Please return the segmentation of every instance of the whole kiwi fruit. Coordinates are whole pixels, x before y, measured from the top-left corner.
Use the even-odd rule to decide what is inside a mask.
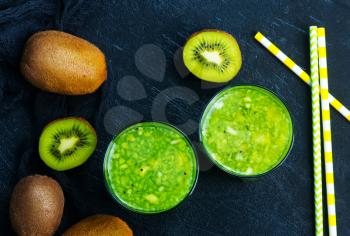
[[[133,234],[132,230],[129,227],[124,221],[117,217],[109,215],[95,215],[86,218],[77,223],[69,228],[66,232],[64,232],[62,236],[132,236]]]
[[[40,175],[35,175],[31,176],[28,176],[20,180],[16,185],[13,191],[10,202],[10,218],[14,231],[20,236],[50,236],[54,234],[60,224],[64,207],[64,194],[59,184],[53,179],[49,177]]]
[[[20,65],[20,68],[23,75],[31,84],[45,91],[66,95],[80,95],[92,93],[97,90],[106,79],[107,75],[106,62],[105,57],[101,50],[91,43],[79,37],[60,31],[49,30],[35,33],[27,40],[23,53]]]

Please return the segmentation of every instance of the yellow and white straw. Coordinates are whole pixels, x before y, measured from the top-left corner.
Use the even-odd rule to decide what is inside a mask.
[[[328,220],[329,230],[329,236],[337,236],[336,219],[335,194],[334,186],[334,182],[332,150],[331,123],[329,102],[328,81],[327,58],[326,51],[325,28],[318,28],[318,43],[319,65],[320,82],[321,100],[322,118],[323,132],[324,156],[325,160],[325,170],[327,197]]]
[[[260,43],[270,52],[275,56],[285,65],[295,73],[298,77],[311,86],[311,80],[309,75],[297,65],[294,61],[281,51],[278,47],[265,37],[262,33],[258,32],[255,36],[255,39]],[[350,112],[339,100],[334,97],[329,93],[328,96],[329,103],[341,114],[349,121],[350,121]]]

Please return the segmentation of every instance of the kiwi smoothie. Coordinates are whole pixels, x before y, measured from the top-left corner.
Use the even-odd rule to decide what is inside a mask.
[[[266,173],[280,164],[287,155],[291,147],[293,139],[293,129],[291,117],[289,112],[283,103],[272,93],[265,89],[255,86],[236,86],[231,88],[224,90],[214,97],[207,107],[202,118],[200,128],[200,137],[203,145],[209,157],[218,167],[231,174],[241,177],[255,177]]]
[[[134,125],[121,132],[111,143],[107,151],[104,163],[104,174],[107,187],[112,197],[125,207],[135,212],[149,214],[164,212],[173,208],[183,201],[192,191],[197,180],[198,170],[196,155],[188,139],[179,131],[171,126],[162,123],[152,122],[146,122]]]

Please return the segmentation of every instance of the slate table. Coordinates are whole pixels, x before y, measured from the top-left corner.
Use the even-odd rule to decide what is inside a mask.
[[[138,235],[314,235],[310,89],[255,41],[252,37],[256,31],[261,31],[304,68],[308,69],[308,26],[314,24],[327,27],[330,87],[331,92],[346,105],[350,106],[349,88],[350,60],[350,4],[348,0],[262,1],[235,1],[185,0],[175,1],[153,0],[58,1],[38,0],[7,1],[1,0],[0,8],[0,235],[12,235],[8,214],[8,205],[11,192],[19,178],[34,173],[46,174],[58,180],[63,187],[66,199],[64,214],[58,235],[72,224],[87,216],[99,213],[114,214],[126,220]],[[237,38],[243,54],[243,66],[238,76],[228,85],[247,84],[257,84],[270,89],[279,95],[289,107],[294,120],[295,142],[291,153],[286,162],[274,172],[256,182],[246,183],[229,176],[208,163],[204,155],[200,153],[201,170],[197,186],[189,200],[175,210],[164,215],[152,216],[138,215],[125,210],[114,202],[105,190],[102,174],[102,167],[105,150],[113,136],[131,123],[154,120],[167,121],[183,129],[194,143],[198,144],[197,126],[202,112],[210,98],[223,87],[202,83],[187,73],[179,59],[181,48],[190,34],[205,28],[216,28],[228,31]],[[22,49],[25,41],[32,33],[47,29],[59,29],[82,37],[98,45],[106,55],[108,66],[108,81],[94,94],[77,97],[61,96],[43,92],[33,87],[20,75],[18,67]],[[99,140],[96,152],[85,164],[73,170],[62,172],[55,172],[46,167],[39,158],[37,148],[39,135],[44,125],[54,119],[67,116],[83,116],[96,127]],[[350,186],[347,181],[350,177],[350,124],[332,109],[332,122],[334,145],[334,164],[339,235],[350,235]]]

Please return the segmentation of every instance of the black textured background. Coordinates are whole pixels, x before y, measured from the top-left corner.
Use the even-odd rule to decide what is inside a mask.
[[[350,67],[350,4],[348,0],[296,1],[277,0],[265,1],[238,1],[182,0],[176,1],[154,0],[56,1],[41,0],[5,1],[0,2],[0,235],[12,235],[8,214],[8,205],[11,192],[15,184],[21,177],[36,173],[49,175],[61,183],[66,199],[64,214],[58,233],[62,232],[72,224],[87,216],[98,213],[106,213],[120,216],[130,224],[136,235],[313,235],[313,217],[312,154],[310,100],[309,88],[256,42],[253,38],[254,33],[259,30],[278,45],[299,64],[304,68],[308,68],[308,25],[315,24],[326,27],[329,62],[330,88],[333,94],[350,108]],[[112,201],[105,189],[102,177],[102,166],[104,153],[113,133],[138,119],[149,120],[165,119],[157,109],[165,109],[168,121],[184,128],[193,141],[198,141],[197,134],[192,132],[207,102],[220,88],[211,88],[190,76],[182,79],[174,65],[174,54],[190,34],[204,28],[218,28],[230,32],[238,39],[243,55],[243,67],[232,85],[250,83],[261,85],[272,90],[285,100],[291,111],[295,122],[295,143],[290,156],[278,170],[256,182],[244,183],[214,168],[207,171],[201,171],[196,189],[188,201],[174,211],[160,216],[144,216],[128,212]],[[95,94],[78,97],[68,97],[45,93],[29,85],[19,73],[18,64],[25,40],[33,33],[45,29],[60,29],[82,37],[94,43],[104,51],[108,62],[108,80]],[[39,158],[37,150],[38,137],[44,125],[53,119],[69,115],[85,117],[97,128],[99,142],[95,154],[82,166],[66,172],[55,172],[46,167]],[[332,112],[332,124],[334,144],[334,162],[339,235],[350,235],[349,191],[350,165],[350,124],[336,112]],[[136,86],[126,83],[128,77]],[[181,124],[192,118],[192,123]],[[166,62],[161,58],[164,51]],[[154,52],[148,55],[147,48]]]

